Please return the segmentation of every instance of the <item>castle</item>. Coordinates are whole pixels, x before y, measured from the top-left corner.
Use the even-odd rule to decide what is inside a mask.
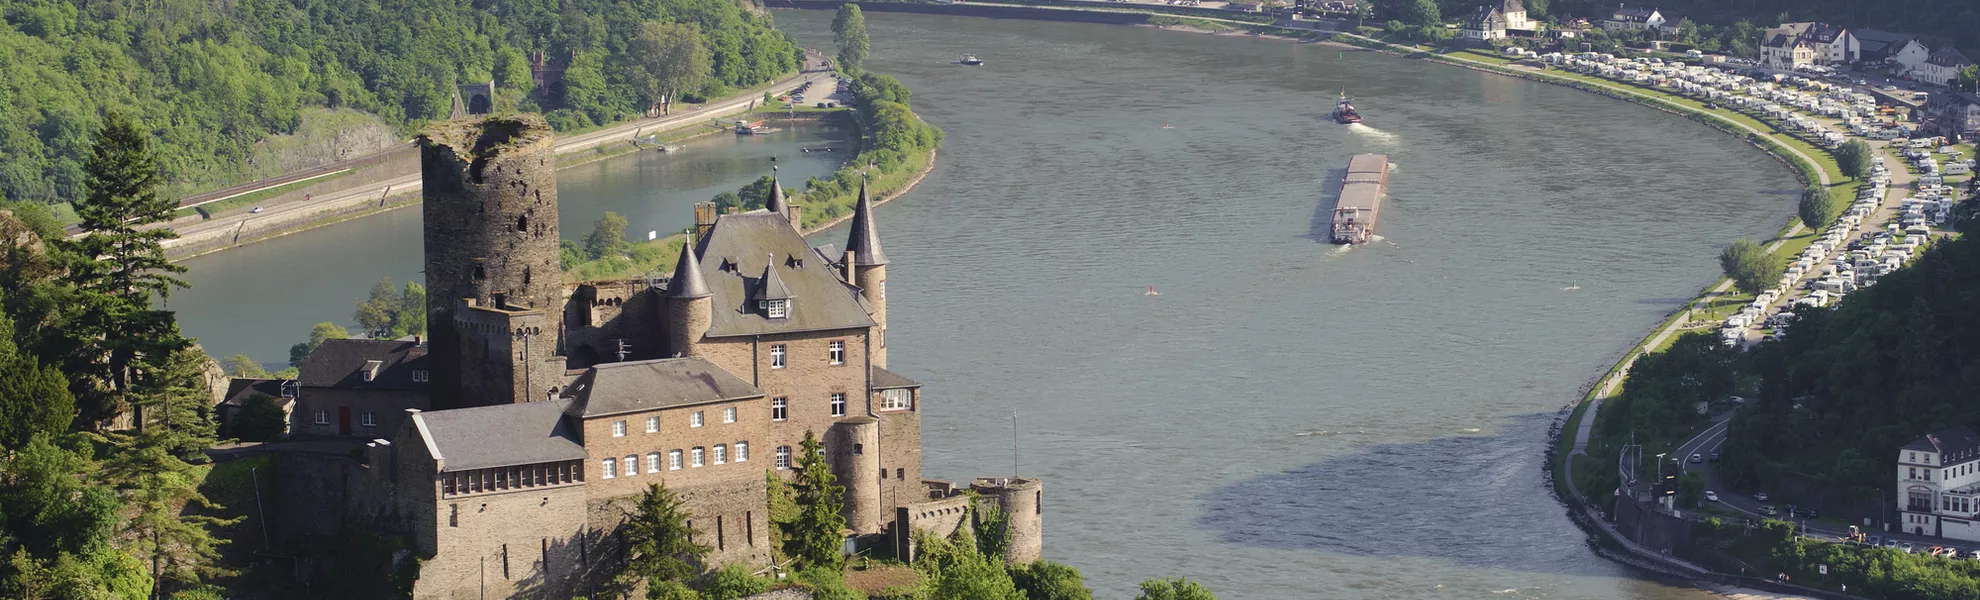
[[[912,530],[946,535],[967,526],[970,502],[994,503],[1012,517],[1007,561],[1029,562],[1041,556],[1042,482],[1028,478],[978,479],[970,495],[952,483],[921,478],[922,384],[887,369],[887,265],[868,193],[862,188],[844,249],[810,247],[797,229],[801,208],[776,188],[765,210],[717,214],[712,204],[697,204],[693,234],[668,280],[565,285],[560,271],[554,143],[546,122],[531,114],[448,121],[420,135],[430,340],[329,342],[307,361],[303,382],[342,392],[316,402],[306,386],[297,402],[298,423],[352,409],[327,402],[367,403],[359,430],[343,425],[342,435],[378,434],[366,450],[375,513],[393,515],[424,560],[414,594],[416,598],[568,597],[604,576],[625,554],[620,528],[648,484],[661,483],[681,497],[710,565],[767,566],[772,558],[766,472],[788,476],[807,431],[816,434],[845,493],[844,513],[853,547],[882,546],[903,557],[912,555]],[[390,423],[374,414],[396,403]]]

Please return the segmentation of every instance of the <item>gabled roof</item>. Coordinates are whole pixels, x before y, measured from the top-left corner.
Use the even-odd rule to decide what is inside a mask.
[[[1961,68],[1973,64],[1965,55],[1952,47],[1948,46],[1932,53],[1926,61],[1927,64],[1944,67]]]
[[[763,392],[701,357],[667,359],[600,364],[589,369],[571,385],[573,401],[568,414],[584,419],[711,402],[763,397]]]
[[[1646,21],[1652,16],[1660,16],[1655,8],[1646,9],[1644,8],[1619,7],[1612,15],[1614,19],[1625,21]]]
[[[284,406],[290,403],[293,399],[283,398],[281,391],[282,383],[289,380],[270,379],[229,378],[227,393],[220,404],[226,406],[243,406],[247,398],[257,394],[262,394],[273,398],[277,406]]]
[[[781,215],[764,212],[721,215],[701,245],[700,269],[714,298],[711,325],[706,335],[714,337],[870,327],[875,324],[869,313],[855,298],[857,290],[840,279],[840,272],[825,261],[815,259],[816,253]],[[792,304],[785,319],[767,319],[750,297],[766,268],[765,259],[776,263],[778,278],[790,296],[801,300]]]
[[[427,345],[412,341],[353,339],[332,339],[326,341],[307,356],[299,368],[301,385],[305,387],[392,390],[428,390],[428,382],[413,381],[412,370],[426,370]],[[373,360],[378,363],[372,381],[364,381],[363,374]]]
[[[883,368],[877,366],[872,368],[870,387],[875,390],[907,388],[918,388],[922,385],[915,381]]]
[[[1980,458],[1980,434],[1966,426],[1958,426],[1926,435],[1904,446],[1906,450],[1928,451],[1937,452],[1942,455],[1939,464],[1946,465],[1961,463]]]
[[[860,266],[886,265],[886,260],[878,237],[873,215],[872,203],[865,180],[862,180],[861,187],[845,249],[855,253],[854,264]]]
[[[1505,16],[1498,8],[1489,6],[1478,6],[1466,19],[1465,30],[1484,31],[1500,29],[1504,28],[1506,24]]]
[[[573,401],[561,399],[552,401],[509,404],[416,413],[410,423],[443,460],[443,472],[583,459],[587,456],[579,440],[576,427],[565,418],[565,413]]]
[[[1834,43],[1837,39],[1843,37],[1847,32],[1846,28],[1839,26],[1820,22],[1812,23],[1802,35],[1815,43],[1828,44]]]

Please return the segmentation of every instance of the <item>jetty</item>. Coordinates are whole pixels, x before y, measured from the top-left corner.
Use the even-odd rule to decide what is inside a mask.
[[[1377,224],[1382,196],[1389,170],[1388,157],[1383,154],[1357,154],[1350,158],[1341,193],[1332,217],[1331,240],[1337,244],[1359,244],[1368,242],[1374,234]]]

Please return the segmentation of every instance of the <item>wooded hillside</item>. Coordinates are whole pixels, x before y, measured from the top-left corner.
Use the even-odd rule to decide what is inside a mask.
[[[627,81],[639,70],[630,64],[637,33],[647,23],[678,23],[662,31],[693,33],[706,54],[708,75],[680,95],[689,99],[762,83],[801,66],[801,51],[742,0],[244,0],[0,0],[0,142],[0,198],[65,203],[80,194],[89,139],[109,109],[124,113],[153,135],[167,189],[182,192],[246,180],[254,144],[272,134],[294,132],[310,107],[347,107],[373,114],[405,134],[426,120],[448,116],[455,83],[495,81],[499,106],[548,111],[553,124],[569,129],[628,118],[652,103],[650,86]],[[540,51],[554,65],[569,64],[562,93],[533,89],[529,56]]]

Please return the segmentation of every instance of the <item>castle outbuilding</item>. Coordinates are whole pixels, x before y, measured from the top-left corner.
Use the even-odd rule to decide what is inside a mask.
[[[1010,560],[1034,561],[1042,551],[1042,485],[1035,479],[979,480],[970,495],[948,482],[921,478],[921,383],[886,368],[886,265],[869,191],[862,185],[844,250],[811,247],[800,233],[801,206],[775,187],[764,210],[718,214],[711,203],[697,204],[691,237],[667,278],[565,285],[560,273],[553,143],[548,125],[535,115],[507,115],[446,122],[421,135],[430,342],[422,346],[433,411],[408,403],[396,431],[370,444],[369,469],[384,497],[375,502],[399,517],[424,560],[414,597],[566,597],[614,569],[626,552],[618,530],[647,486],[659,483],[679,494],[711,564],[767,565],[770,559],[767,473],[789,475],[807,432],[817,437],[845,495],[844,515],[856,545],[910,553],[913,529],[946,535],[965,525],[969,503],[995,504],[1012,516]]]

